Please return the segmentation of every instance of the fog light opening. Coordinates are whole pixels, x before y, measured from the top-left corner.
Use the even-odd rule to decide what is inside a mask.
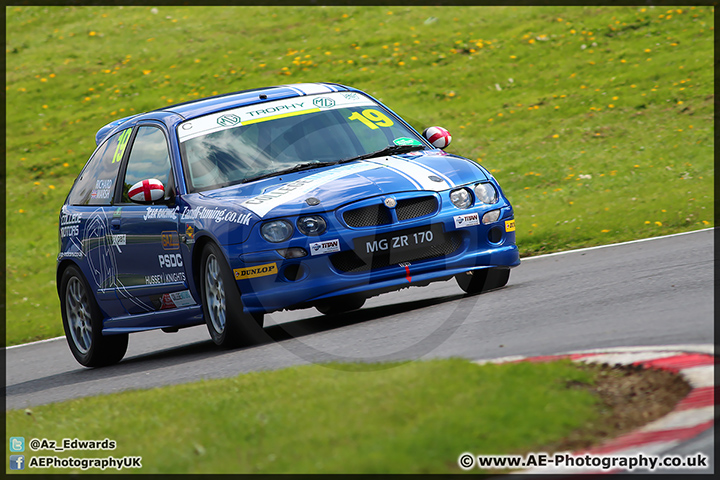
[[[289,281],[295,281],[299,280],[305,276],[307,268],[300,264],[291,264],[286,267],[283,271],[283,276]]]
[[[494,243],[499,243],[502,241],[503,237],[503,229],[500,227],[496,226],[491,228],[488,232],[488,238],[489,242]]]

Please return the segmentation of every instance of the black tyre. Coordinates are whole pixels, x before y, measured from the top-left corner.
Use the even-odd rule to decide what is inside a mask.
[[[225,348],[233,348],[238,346],[251,345],[267,341],[269,337],[262,328],[263,315],[252,315],[245,312],[242,304],[241,295],[232,272],[220,249],[214,244],[210,243],[204,248],[201,258],[201,271],[200,286],[203,311],[209,333],[214,343]]]
[[[510,268],[487,268],[489,269],[476,270],[456,275],[455,277],[458,284],[462,290],[469,294],[477,294],[505,286],[508,282],[510,273]]]
[[[60,290],[61,312],[65,334],[72,354],[81,365],[88,367],[99,367],[114,364],[120,361],[126,353],[128,342],[128,334],[102,336],[103,316],[86,280],[78,268],[74,266],[70,266],[63,272]]]
[[[334,315],[348,312],[359,309],[364,305],[366,298],[358,295],[348,295],[331,299],[316,305],[316,309],[321,313],[327,315]]]

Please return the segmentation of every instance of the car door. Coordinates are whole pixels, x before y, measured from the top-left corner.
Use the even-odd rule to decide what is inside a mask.
[[[123,174],[123,182],[110,223],[113,233],[113,246],[117,260],[117,293],[128,314],[140,314],[195,304],[187,289],[187,280],[184,261],[180,246],[178,231],[178,219],[173,198],[174,184],[167,139],[164,130],[158,125],[147,124],[138,126],[132,139]],[[158,179],[166,189],[162,200],[141,205],[130,200],[128,191],[136,183],[148,179]]]

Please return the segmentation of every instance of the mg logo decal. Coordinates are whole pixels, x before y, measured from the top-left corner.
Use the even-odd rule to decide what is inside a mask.
[[[240,123],[240,119],[238,116],[231,114],[227,114],[218,118],[217,121],[218,124],[225,127],[232,126],[236,125]]]
[[[335,101],[329,98],[320,97],[313,100],[313,103],[316,107],[321,108],[329,108],[334,106],[335,105]]]

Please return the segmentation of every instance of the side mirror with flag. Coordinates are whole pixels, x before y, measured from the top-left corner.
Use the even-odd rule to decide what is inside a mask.
[[[130,201],[141,204],[147,204],[164,199],[165,194],[165,187],[158,179],[145,179],[136,183],[129,189],[128,194]]]
[[[450,144],[452,138],[449,132],[445,129],[441,127],[433,126],[434,127],[429,127],[424,130],[423,133],[424,138],[437,148],[444,149]]]

